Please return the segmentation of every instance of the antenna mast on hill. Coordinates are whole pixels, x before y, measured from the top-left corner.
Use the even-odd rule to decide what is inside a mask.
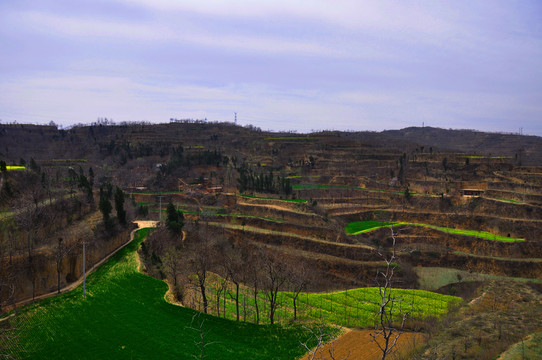
[[[237,124],[237,114],[235,111],[234,116],[234,123]]]

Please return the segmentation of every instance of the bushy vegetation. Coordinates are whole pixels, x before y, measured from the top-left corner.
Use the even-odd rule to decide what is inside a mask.
[[[499,359],[504,360],[513,360],[534,359],[538,359],[542,358],[542,332],[538,332],[529,336],[525,339],[518,343],[512,346],[512,347],[499,357]]]
[[[496,280],[482,285],[478,291],[475,299],[466,303],[462,310],[451,315],[441,324],[436,326],[429,339],[424,353],[431,354],[432,358],[465,359],[497,359],[501,353],[514,344],[519,345],[519,357],[511,357],[515,359],[538,359],[540,356],[528,357],[540,352],[540,337],[532,344],[534,352],[530,354],[526,336],[540,331],[542,319],[539,315],[542,310],[541,294],[531,286],[519,282],[503,280]]]

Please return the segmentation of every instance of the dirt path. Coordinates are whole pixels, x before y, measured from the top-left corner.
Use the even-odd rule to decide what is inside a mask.
[[[282,206],[274,204],[257,204],[244,201],[238,201],[238,205],[254,207],[265,208],[270,208],[275,210],[287,212],[304,215],[317,217],[320,216],[314,213],[305,212],[298,210],[296,210],[290,207]]]
[[[158,221],[148,221],[138,220],[133,222],[138,225],[138,228],[133,230],[130,235],[130,239],[111,253],[97,263],[91,268],[86,271],[86,275],[89,275],[105,262],[112,256],[122,249],[127,245],[133,241],[135,232],[141,228],[150,227],[155,227]],[[34,299],[30,298],[25,299],[20,301],[15,304],[15,307],[19,307],[40,300],[48,298],[59,294],[56,290],[52,292],[46,293],[35,297]],[[74,282],[60,289],[60,293],[64,293],[72,290],[83,282],[83,278],[82,277]],[[7,312],[13,309],[13,305],[9,305],[4,308]]]
[[[308,236],[305,236],[294,233],[278,231],[271,230],[267,229],[263,229],[258,227],[246,225],[244,226],[235,224],[231,224],[215,222],[208,222],[208,225],[226,228],[227,229],[242,230],[243,232],[247,232],[279,236],[297,238],[312,241],[318,243],[335,245],[335,246],[347,248],[362,248],[370,250],[374,250],[374,248],[368,245],[362,244],[361,243],[355,244],[342,243],[324,240]]]
[[[331,343],[326,345],[322,350],[318,352],[315,358],[329,360],[333,358],[338,359],[343,359],[347,357],[351,359],[376,360],[380,359],[382,353],[370,335],[371,330],[348,330]],[[398,341],[398,350],[401,355],[406,355],[417,347],[423,345],[426,341],[423,334],[406,332],[401,335]],[[309,353],[299,360],[310,360]],[[333,351],[334,357],[330,356],[330,351]]]

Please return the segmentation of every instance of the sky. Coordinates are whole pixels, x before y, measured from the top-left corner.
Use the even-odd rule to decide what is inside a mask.
[[[542,2],[538,0],[368,1],[328,0],[227,0],[0,0],[0,118],[2,122],[74,124],[92,122],[104,117],[118,121],[168,122],[170,118],[233,121],[236,112],[238,124],[257,126],[264,130],[308,132],[315,130],[381,130],[420,126],[518,133],[542,136]]]

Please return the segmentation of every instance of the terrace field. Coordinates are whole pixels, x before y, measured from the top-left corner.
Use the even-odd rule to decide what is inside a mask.
[[[522,282],[542,283],[542,279],[524,278],[517,278],[487,274],[470,272],[468,271],[455,269],[436,267],[420,267],[415,269],[415,271],[419,277],[419,284],[422,289],[433,291],[445,286],[456,283],[461,282],[485,281],[494,280],[509,280],[511,279]]]
[[[392,222],[370,221],[362,221],[358,222],[353,222],[346,225],[345,232],[349,235],[357,235],[385,227],[396,227],[405,225],[408,226],[415,226],[424,227],[452,234],[477,237],[483,239],[508,242],[525,241],[525,239],[507,237],[489,233],[490,232],[441,227],[432,225],[404,222]]]
[[[372,287],[325,293],[316,293],[302,292],[297,295],[296,303],[297,319],[308,321],[329,323],[345,327],[370,328],[374,325],[375,315],[378,311],[379,295],[379,288]],[[462,300],[457,297],[444,295],[428,291],[407,289],[393,289],[390,295],[402,300],[402,310],[409,313],[410,320],[423,320],[429,317],[439,318],[447,314],[450,309],[460,304]],[[223,296],[224,288],[224,279],[215,276],[209,283],[209,287],[211,302],[210,309],[213,314],[234,320],[236,316],[236,306],[232,292],[233,284],[227,283],[228,295]],[[248,288],[241,288],[239,296],[241,318],[255,322],[256,317],[254,293]],[[275,317],[282,321],[294,320],[293,292],[281,291],[277,296],[279,305]],[[264,292],[260,292],[257,297],[261,323],[268,323],[267,312],[267,300]],[[215,300],[218,291],[222,291],[219,304]]]
[[[441,353],[441,358],[477,358],[486,349],[493,359],[511,343],[520,340],[499,327],[492,314],[495,302],[479,313],[493,320],[481,326],[470,312],[470,301],[483,303],[488,284],[508,284],[494,292],[518,293],[517,301],[500,310],[510,329],[523,321],[514,311],[516,306],[524,310],[521,316],[540,318],[537,303],[542,271],[542,143],[537,138],[424,128],[382,132],[292,134],[267,132],[225,123],[179,122],[168,124],[139,124],[78,126],[68,130],[1,124],[2,160],[9,164],[37,163],[34,168],[0,174],[0,304],[4,313],[12,301],[31,301],[32,296],[54,291],[58,282],[65,287],[82,275],[81,241],[92,243],[95,249],[114,244],[91,259],[91,266],[127,240],[128,226],[120,225],[114,193],[117,186],[125,192],[124,203],[128,219],[163,220],[160,226],[146,242],[147,257],[142,256],[145,270],[157,280],[133,271],[135,247],[89,278],[87,301],[80,300],[81,289],[28,307],[25,311],[31,321],[20,337],[23,358],[67,357],[86,348],[97,348],[88,358],[104,356],[146,358],[156,355],[144,347],[155,348],[160,358],[190,358],[197,350],[193,343],[198,333],[187,328],[201,305],[197,288],[169,288],[189,309],[176,307],[162,301],[167,287],[159,280],[193,286],[195,253],[189,247],[207,240],[218,242],[209,261],[209,309],[216,317],[201,315],[210,331],[210,358],[273,358],[277,350],[285,360],[303,356],[298,344],[307,334],[300,325],[324,322],[350,328],[366,328],[374,325],[375,273],[385,268],[383,258],[393,252],[390,226],[396,237],[394,286],[411,310],[410,325],[426,332],[429,340],[422,352]],[[264,258],[283,265],[285,281],[278,293],[277,326],[268,326],[269,305],[261,288],[269,275],[265,273]],[[248,323],[237,323],[234,290],[224,254],[244,258],[240,283],[240,318]],[[293,283],[298,265],[307,267],[306,286],[297,299],[297,321],[293,321]],[[168,202],[184,214],[182,236],[167,231]],[[102,194],[106,192],[112,208],[108,221],[99,212]],[[460,334],[470,334],[469,341],[445,332],[445,328],[461,328]],[[516,330],[523,338],[537,330],[525,325]],[[171,255],[178,255],[178,273],[172,276]],[[261,326],[252,325],[258,303]],[[249,179],[240,186],[241,173]],[[252,284],[247,275],[259,277]],[[471,325],[452,324],[454,319]],[[442,335],[441,345],[432,341]],[[448,295],[461,295],[466,302]],[[255,286],[259,293],[254,301]]]

